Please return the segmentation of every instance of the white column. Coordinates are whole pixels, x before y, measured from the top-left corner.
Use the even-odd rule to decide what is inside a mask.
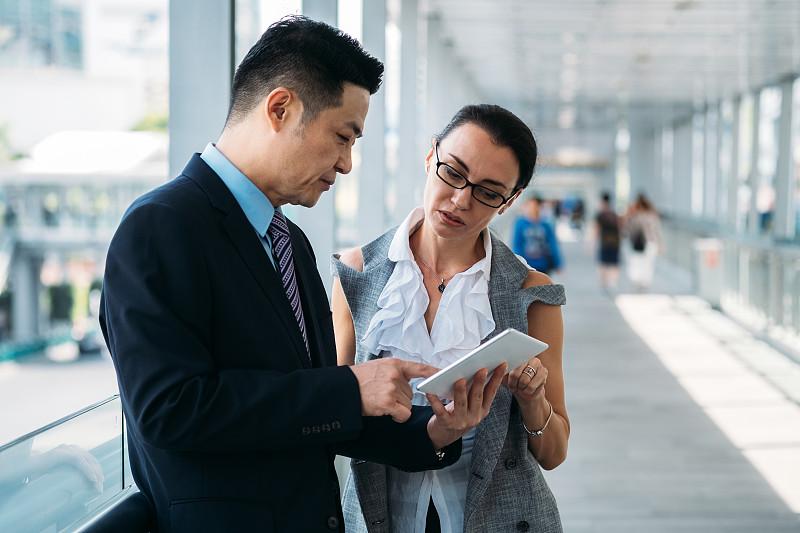
[[[747,233],[751,235],[758,235],[760,232],[759,215],[756,204],[756,197],[758,189],[758,169],[760,137],[760,94],[756,92],[753,98],[753,130],[751,151],[752,155],[751,162],[751,166],[748,177],[748,184],[750,191],[750,203],[747,215]]]
[[[394,223],[399,223],[416,204],[415,191],[424,180],[423,153],[418,150],[417,130],[418,108],[421,103],[418,98],[418,48],[417,44],[418,34],[418,0],[402,0],[400,20],[401,42],[400,89],[399,137],[397,187],[397,205]]]
[[[39,333],[40,307],[40,294],[42,287],[40,275],[43,259],[31,253],[19,253],[10,270],[12,278],[13,288],[12,308],[11,313],[12,319],[12,339],[20,341],[30,339]]]
[[[673,147],[673,173],[672,203],[675,213],[680,216],[691,217],[692,213],[691,207],[692,169],[693,146],[692,139],[692,120],[688,119],[681,123],[676,125],[674,130]]]
[[[715,127],[716,137],[716,150],[713,156],[713,163],[716,177],[715,212],[715,216],[714,221],[722,227],[726,224],[724,216],[727,199],[721,192],[727,190],[723,182],[726,177],[723,175],[720,155],[720,151],[723,141],[723,108],[720,103],[715,106],[717,116],[716,129]]]
[[[795,184],[791,182],[792,172],[791,166],[792,162],[792,136],[793,80],[788,79],[781,83],[782,97],[782,103],[779,126],[778,139],[778,155],[775,181],[774,185],[776,200],[775,206],[773,235],[775,239],[790,239],[794,237],[794,221],[790,218],[793,214],[792,206],[795,196]]]
[[[385,133],[386,124],[385,87],[382,86],[380,90],[370,98],[370,105],[364,129],[364,137],[359,141],[361,145],[361,164],[358,177],[359,199],[357,225],[359,243],[367,243],[387,230],[385,189],[386,169],[386,156]],[[386,54],[386,9],[385,0],[363,0],[362,23],[363,46],[372,55],[385,62]]]
[[[719,118],[717,113],[718,108],[714,106],[707,106],[704,112],[704,132],[703,155],[703,218],[710,220],[716,220],[717,214],[717,200],[718,190],[717,186],[718,164],[718,146],[717,127]]]
[[[737,227],[738,193],[739,195],[739,156],[740,144],[739,140],[740,134],[741,98],[737,98],[733,100],[733,111],[732,134],[730,171],[728,187],[727,206],[727,230],[736,231]]]
[[[220,2],[216,0],[170,0],[170,34],[169,57],[170,64],[169,103],[169,132],[170,136],[169,157],[169,174],[173,177],[179,174],[194,152],[201,152],[208,142],[215,141],[222,130],[227,113],[234,68],[234,0]]]

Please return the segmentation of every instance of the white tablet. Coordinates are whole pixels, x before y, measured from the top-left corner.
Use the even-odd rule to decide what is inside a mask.
[[[453,399],[453,386],[456,381],[465,377],[470,387],[474,373],[485,367],[491,376],[492,371],[504,362],[508,363],[507,373],[548,348],[548,344],[529,336],[514,329],[507,329],[459,359],[418,384],[417,389],[424,393],[434,394],[440,397]]]

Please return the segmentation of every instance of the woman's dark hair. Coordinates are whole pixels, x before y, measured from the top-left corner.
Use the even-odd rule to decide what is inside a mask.
[[[526,124],[513,113],[500,106],[487,104],[469,105],[462,107],[440,133],[434,136],[439,141],[445,139],[452,131],[465,124],[473,124],[485,131],[496,145],[510,148],[514,153],[517,159],[519,167],[519,175],[515,189],[523,189],[528,186],[535,170],[538,154],[537,144],[531,131]]]
[[[227,123],[236,124],[276,88],[282,86],[296,92],[303,104],[302,122],[306,124],[314,121],[323,110],[341,105],[345,81],[367,89],[372,95],[379,89],[384,68],[383,64],[364,50],[358,41],[338,29],[321,22],[301,16],[288,16],[271,25],[251,49],[238,67],[234,77]]]

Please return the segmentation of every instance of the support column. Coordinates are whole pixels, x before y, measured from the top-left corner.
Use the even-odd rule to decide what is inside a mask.
[[[400,87],[399,138],[397,188],[397,205],[394,223],[399,223],[416,204],[415,191],[420,182],[424,182],[424,173],[422,163],[423,155],[418,151],[417,132],[417,112],[418,100],[417,96],[418,38],[418,0],[402,0],[400,19],[401,42]]]
[[[235,0],[222,1],[212,0],[170,0],[169,12],[170,26],[169,67],[170,71],[169,150],[169,174],[172,178],[180,173],[193,153],[202,151],[208,142],[216,141],[224,125],[230,98],[230,88],[235,67],[234,14]]]
[[[747,181],[750,191],[750,196],[749,207],[747,215],[747,223],[746,232],[750,235],[756,235],[760,234],[759,215],[756,204],[756,198],[758,190],[758,171],[760,136],[760,93],[755,93],[753,99],[753,130],[751,151],[752,157]]]
[[[673,174],[672,203],[675,213],[681,216],[692,217],[691,207],[692,191],[692,173],[693,149],[692,136],[693,130],[692,119],[690,118],[675,126],[673,141]]]
[[[739,153],[740,147],[739,138],[740,136],[741,98],[735,98],[732,103],[733,109],[732,134],[730,172],[728,179],[727,212],[727,229],[733,231],[737,230],[739,182]]]
[[[717,117],[716,126],[715,130],[716,134],[716,150],[713,156],[713,162],[716,178],[716,192],[714,200],[715,212],[714,222],[718,224],[720,227],[724,227],[725,222],[724,213],[726,213],[725,206],[727,199],[723,196],[722,191],[727,191],[721,163],[720,152],[723,145],[723,124],[724,120],[723,113],[723,107],[720,103],[715,106]]]
[[[775,206],[773,235],[776,240],[792,239],[794,235],[793,204],[795,197],[795,183],[791,182],[792,172],[792,134],[791,130],[793,115],[793,79],[787,79],[781,83],[782,99],[778,138],[778,152],[775,181],[774,185],[776,201]]]
[[[717,201],[718,189],[717,185],[718,167],[718,146],[717,127],[719,118],[718,113],[718,107],[708,105],[704,113],[704,131],[703,154],[703,219],[716,221],[718,211],[717,208]]]
[[[39,333],[40,307],[40,295],[42,287],[40,279],[40,273],[43,262],[43,258],[21,252],[11,270],[13,283],[12,318],[12,339],[20,341],[34,338]]]
[[[381,235],[386,230],[386,197],[385,193],[386,167],[386,117],[385,94],[385,83],[379,91],[370,97],[370,106],[365,125],[365,134],[361,141],[361,163],[358,182],[359,200],[357,225],[359,242],[366,243]],[[386,53],[386,28],[387,12],[385,0],[363,0],[362,23],[363,46],[372,55],[385,63]]]

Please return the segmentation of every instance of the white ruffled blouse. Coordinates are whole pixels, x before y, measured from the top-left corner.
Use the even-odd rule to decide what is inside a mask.
[[[442,295],[429,336],[424,316],[430,300],[423,283],[423,275],[410,250],[409,237],[423,222],[424,210],[420,207],[412,211],[398,229],[390,245],[388,256],[396,265],[377,302],[379,310],[375,313],[362,340],[363,344],[371,353],[389,355],[405,360],[421,362],[443,368],[475,348],[495,327],[488,296],[492,248],[488,228],[482,233],[486,256],[464,272],[456,274],[448,283]],[[464,436],[461,457],[455,464],[442,470],[422,472],[405,472],[389,467],[388,497],[393,531],[404,533],[424,532],[429,502],[432,498],[438,512],[443,532],[463,530],[463,517],[475,430]],[[414,405],[428,405],[425,395],[416,390],[419,378],[410,382],[415,393],[413,401]]]

